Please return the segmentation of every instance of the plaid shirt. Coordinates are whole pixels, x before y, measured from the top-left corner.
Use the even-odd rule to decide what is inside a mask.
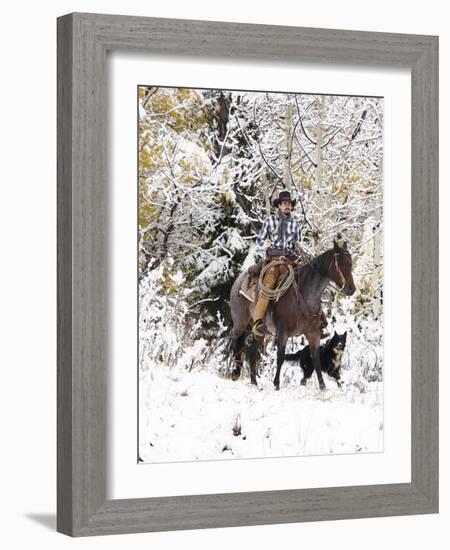
[[[283,235],[279,236],[280,218],[278,212],[265,220],[262,225],[256,241],[258,246],[262,248],[266,239],[269,239],[274,247],[282,249],[288,249],[290,252],[295,253],[295,245],[301,238],[301,227],[299,222],[291,216],[287,219]]]

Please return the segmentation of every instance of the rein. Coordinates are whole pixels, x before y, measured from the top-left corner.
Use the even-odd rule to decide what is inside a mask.
[[[342,281],[343,281],[340,288],[336,287],[335,290],[337,290],[342,293],[344,287],[346,283],[346,280],[339,265],[337,261],[337,255],[339,254],[338,252],[334,252],[333,254],[333,258],[331,260],[328,268],[328,272],[329,270],[334,257],[335,268],[337,273],[341,280]],[[332,284],[331,286],[334,288]]]

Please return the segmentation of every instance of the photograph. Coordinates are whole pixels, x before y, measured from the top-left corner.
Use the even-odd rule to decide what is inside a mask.
[[[138,206],[137,248],[138,320],[138,463],[241,459],[383,452],[383,109],[383,97],[349,96],[302,92],[208,89],[139,85],[137,90]]]

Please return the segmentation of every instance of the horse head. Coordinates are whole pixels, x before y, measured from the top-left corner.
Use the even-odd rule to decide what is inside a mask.
[[[356,288],[354,283],[352,271],[352,259],[348,249],[348,245],[345,241],[342,248],[337,241],[334,241],[332,259],[329,268],[329,275],[331,280],[343,291],[346,296],[350,296],[354,294]]]

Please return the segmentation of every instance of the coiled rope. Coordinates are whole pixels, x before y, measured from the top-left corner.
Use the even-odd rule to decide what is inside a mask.
[[[273,260],[263,267],[260,273],[259,280],[258,284],[262,295],[272,300],[278,301],[281,296],[285,294],[291,285],[294,279],[294,270],[292,265],[281,260]],[[273,289],[264,285],[263,280],[265,273],[272,267],[276,266],[279,265],[286,265],[288,268],[288,273],[286,277],[281,278],[277,286]]]

